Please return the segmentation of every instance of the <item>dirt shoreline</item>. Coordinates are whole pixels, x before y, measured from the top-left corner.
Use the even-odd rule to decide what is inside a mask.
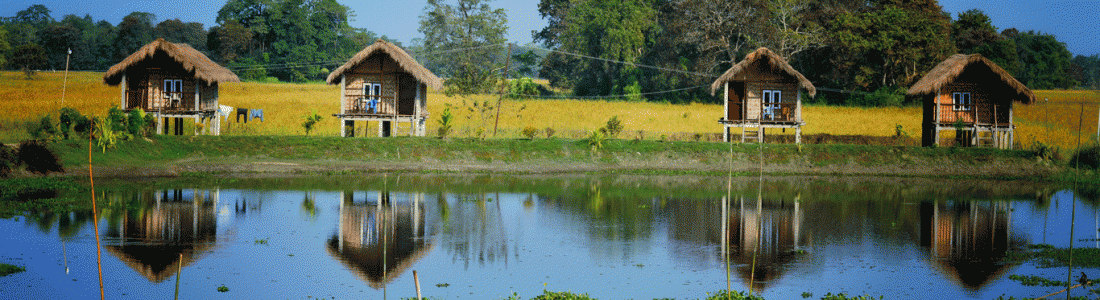
[[[95,177],[175,177],[191,173],[206,173],[233,176],[257,176],[287,174],[317,174],[390,172],[544,174],[583,173],[649,173],[686,174],[697,173],[724,174],[731,171],[727,163],[707,163],[689,159],[629,159],[611,163],[563,161],[538,159],[516,162],[491,162],[472,160],[454,160],[442,161],[430,159],[415,161],[392,161],[386,162],[338,160],[237,159],[215,159],[189,159],[157,164],[93,166]],[[851,161],[843,164],[816,164],[806,160],[794,160],[784,163],[767,163],[762,166],[764,175],[834,175],[924,177],[1024,178],[1041,179],[1049,177],[1062,171],[1060,167],[1037,162],[995,160],[984,164],[960,163],[950,159],[918,158],[909,163],[901,164],[859,164]],[[748,161],[735,161],[732,167],[732,173],[741,174],[762,172],[760,163]],[[66,166],[66,171],[60,176],[88,176],[87,165]]]

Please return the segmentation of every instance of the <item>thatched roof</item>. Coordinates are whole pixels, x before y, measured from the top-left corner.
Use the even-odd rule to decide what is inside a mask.
[[[375,43],[365,48],[356,54],[346,63],[332,72],[327,79],[328,84],[338,84],[341,76],[365,60],[372,55],[379,52],[387,54],[398,63],[400,67],[420,81],[437,90],[443,89],[443,80],[421,65],[405,51],[399,47],[383,40],[378,39]]]
[[[955,54],[939,64],[930,71],[909,89],[907,93],[908,96],[920,96],[934,93],[945,85],[956,81],[960,75],[969,68],[976,67],[985,67],[994,74],[999,75],[999,80],[1007,85],[1007,88],[1013,89],[1017,95],[1013,100],[1021,102],[1025,104],[1031,104],[1035,102],[1035,96],[1031,90],[1017,80],[1006,71],[994,63],[979,54]]]
[[[801,73],[793,69],[786,61],[776,54],[765,47],[761,47],[746,56],[745,59],[733,66],[716,80],[711,86],[711,95],[715,95],[718,90],[727,82],[736,80],[739,75],[751,65],[758,62],[767,64],[772,70],[783,71],[788,75],[795,78],[803,89],[807,90],[808,94],[812,97],[816,95],[816,89],[808,79],[804,77]]]
[[[151,59],[158,53],[163,53],[172,59],[181,64],[184,70],[194,73],[194,77],[208,83],[221,82],[240,82],[239,77],[229,70],[212,61],[206,56],[189,45],[181,43],[173,43],[158,37],[158,39],[142,47],[121,62],[111,67],[104,76],[104,82],[112,86],[120,84],[122,76],[127,69],[138,64],[147,59]]]

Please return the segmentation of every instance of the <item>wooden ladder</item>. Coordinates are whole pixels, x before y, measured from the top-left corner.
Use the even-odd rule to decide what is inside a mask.
[[[755,140],[755,142],[760,143],[763,139],[762,134],[763,130],[760,126],[760,120],[756,119],[747,119],[743,125],[742,128],[741,142],[744,143],[749,139]],[[750,126],[756,126],[751,128]]]
[[[996,146],[996,134],[992,127],[988,127],[987,130],[982,130],[982,127],[976,124],[975,125],[974,134],[976,141],[976,147],[992,147]]]

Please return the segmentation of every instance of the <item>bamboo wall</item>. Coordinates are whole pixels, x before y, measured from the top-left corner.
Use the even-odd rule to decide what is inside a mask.
[[[217,110],[218,84],[207,85],[205,82],[177,71],[151,68],[127,71],[126,109],[141,108],[146,111],[165,110],[175,110],[190,111],[195,110],[196,99],[195,94],[196,90],[200,91],[198,110],[202,111]],[[182,80],[182,91],[179,96],[180,102],[178,106],[170,109],[164,86],[164,80]]]
[[[987,92],[978,85],[970,83],[954,83],[943,86],[935,101],[938,105],[939,109],[939,121],[941,124],[948,123],[954,123],[959,120],[966,124],[971,124],[975,123],[975,117],[978,124],[988,124],[993,123],[995,114],[997,123],[1008,125],[1009,121],[1010,100],[1001,100],[993,94]],[[971,93],[972,111],[958,111],[954,110],[953,94],[956,92],[967,92]]]
[[[381,83],[381,90],[378,114],[393,114],[396,101],[399,97],[398,76],[404,72],[395,61],[386,55],[373,55],[345,73],[345,87],[343,103],[344,113],[364,113],[355,109],[360,106],[358,101],[366,96],[364,89],[365,83]]]
[[[780,102],[784,110],[789,110],[790,120],[784,120],[778,111],[775,120],[792,121],[802,121],[801,106],[798,103],[799,87],[797,81],[783,76],[770,69],[761,69],[761,64],[756,64],[746,69],[738,78],[745,81],[745,91],[742,100],[745,111],[744,119],[761,119],[763,110],[762,99],[763,90],[781,90],[781,97]],[[734,93],[734,85],[732,81],[728,86],[730,96]],[[731,104],[731,109],[736,106]]]

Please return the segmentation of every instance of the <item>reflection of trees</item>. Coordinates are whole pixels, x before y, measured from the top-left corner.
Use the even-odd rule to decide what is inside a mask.
[[[669,219],[671,240],[697,245],[712,245],[713,252],[695,253],[678,253],[681,261],[698,261],[698,256],[702,256],[704,261],[724,262],[722,255],[726,252],[732,264],[747,286],[750,282],[755,290],[761,290],[781,277],[785,269],[797,259],[798,255],[795,251],[804,247],[810,242],[804,226],[802,209],[798,200],[763,200],[740,197],[732,201],[713,201],[689,200],[669,201],[665,206]],[[671,247],[676,251],[683,251],[684,247]],[[723,234],[728,228],[728,235]]]
[[[441,240],[451,253],[453,260],[463,261],[465,269],[469,267],[470,262],[476,260],[479,265],[503,259],[507,265],[509,257],[508,234],[503,224],[499,193],[492,197],[482,194],[455,195],[454,201],[440,200],[440,209],[446,212]]]
[[[330,253],[355,273],[367,281],[372,288],[382,288],[428,253],[433,246],[428,238],[436,233],[430,222],[426,221],[423,204],[422,194],[410,194],[405,201],[396,200],[390,192],[376,192],[373,202],[368,199],[357,203],[353,191],[344,191],[340,202],[338,231],[328,241],[326,247]]]
[[[121,207],[121,209],[104,209],[109,219],[105,234],[105,249],[152,282],[160,282],[170,277],[177,272],[177,266],[180,262],[180,254],[183,254],[182,265],[188,265],[197,260],[204,250],[214,245],[217,227],[216,210],[219,194],[217,190],[167,190],[156,192],[149,191],[132,194],[128,199],[114,198],[110,207]]]
[[[961,286],[971,290],[978,290],[995,278],[1004,274],[1011,266],[1001,262],[1006,253],[1015,247],[1026,245],[1025,240],[1013,234],[1011,226],[1010,204],[1006,202],[927,202],[920,203],[921,221],[921,245],[929,250],[929,257],[934,264]]]
[[[645,253],[650,244],[644,241],[650,240],[655,228],[654,212],[659,201],[655,198],[644,198],[631,195],[629,189],[607,190],[597,184],[586,188],[573,189],[561,196],[540,199],[540,208],[551,208],[573,217],[567,220],[577,222],[576,227],[586,231],[591,251],[600,252],[607,257],[618,256],[627,261],[637,253]]]

